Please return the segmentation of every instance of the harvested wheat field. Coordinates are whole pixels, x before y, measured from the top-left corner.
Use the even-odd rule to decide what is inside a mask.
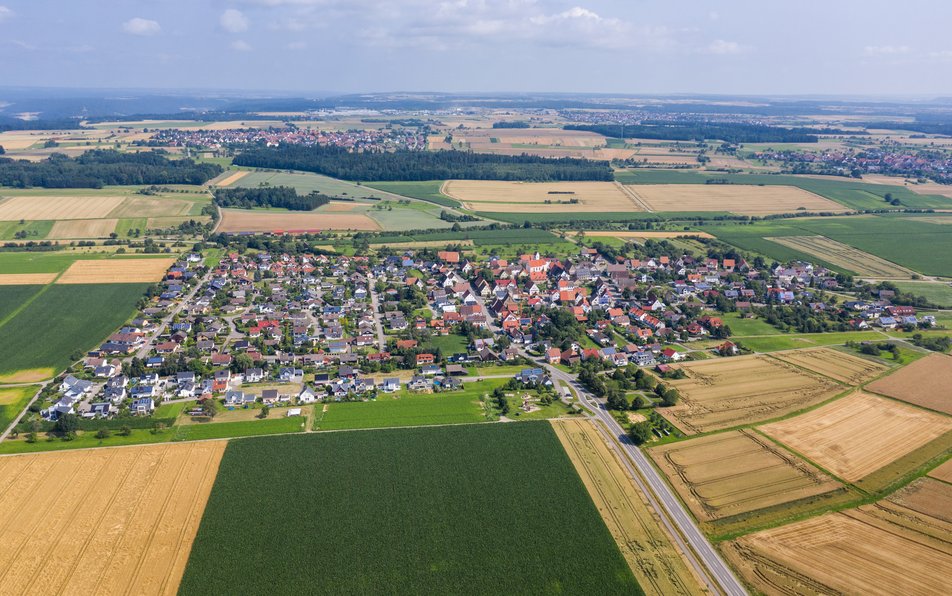
[[[624,212],[645,210],[624,189],[622,185],[611,182],[564,182],[542,183],[477,180],[452,180],[444,183],[441,189],[442,193],[459,201],[471,210],[516,213],[573,212]]]
[[[730,431],[652,448],[648,451],[699,521],[710,521],[749,513],[757,510],[806,499],[844,488],[837,481],[766,439],[750,431]]]
[[[51,230],[47,237],[49,239],[100,238],[108,238],[110,233],[114,231],[118,220],[114,219],[92,219],[88,220],[62,220],[54,222]]]
[[[857,385],[877,376],[887,369],[886,365],[828,348],[808,348],[774,353],[770,356],[823,375],[849,385]]]
[[[752,355],[693,362],[677,366],[687,374],[687,378],[669,382],[681,392],[682,399],[679,405],[661,410],[663,415],[688,434],[713,431],[768,420],[815,404],[832,397],[843,389],[840,385],[829,379],[764,355]]]
[[[893,373],[870,384],[867,388],[871,391],[913,404],[952,415],[952,357],[937,353],[933,353]]]
[[[167,270],[176,260],[172,258],[116,258],[114,259],[86,260],[78,260],[71,264],[55,283],[60,284],[128,283],[142,283],[159,281],[164,277]]]
[[[120,206],[110,213],[109,217],[120,218],[130,218],[176,216],[183,216],[188,214],[194,204],[190,201],[172,198],[152,197],[126,197]]]
[[[34,368],[32,369],[22,369],[10,374],[0,375],[0,384],[8,384],[31,383],[41,381],[52,378],[57,370],[53,368]]]
[[[319,210],[323,212],[350,212],[360,208],[366,208],[367,204],[360,204],[353,202],[337,202],[333,201],[323,206],[319,207]]]
[[[368,216],[361,214],[306,212],[284,212],[272,213],[250,210],[239,210],[223,209],[220,223],[217,232],[281,232],[343,230],[381,230],[380,225]]]
[[[234,184],[249,173],[248,171],[239,171],[235,172],[226,172],[217,179],[209,182],[209,185],[224,187],[227,187]]]
[[[860,392],[848,396],[802,415],[761,427],[762,431],[847,481],[857,481],[951,431],[952,418]]]
[[[928,475],[932,477],[943,481],[952,484],[952,459],[946,460],[946,462],[932,470]]]
[[[915,272],[876,256],[823,236],[800,236],[766,237],[765,239],[823,259],[835,265],[854,272],[860,276],[881,279],[911,279]]]
[[[952,576],[952,545],[948,538],[952,530],[949,520],[949,485],[929,487],[927,483],[942,484],[932,480],[917,482],[887,501],[827,515],[745,536],[728,544],[724,550],[727,557],[748,581],[763,593],[834,594],[832,593],[927,595],[948,593],[948,579]]]
[[[552,424],[561,443],[586,487],[602,517],[643,590],[648,594],[666,595],[671,594],[700,594],[704,591],[684,560],[681,553],[661,526],[660,520],[619,460],[616,452],[609,448],[596,426],[590,420],[553,420]]]
[[[763,215],[794,212],[802,210],[809,212],[844,212],[848,210],[838,203],[796,187],[778,186],[680,184],[626,185],[628,189],[636,194],[647,206],[650,211],[672,212],[685,211],[723,211],[744,215]]]
[[[0,200],[0,221],[39,220],[89,219],[105,218],[126,199],[121,196],[17,196]]]
[[[22,274],[0,274],[0,286],[5,285],[28,285],[39,284],[44,285],[53,281],[56,277],[58,273],[26,273]]]
[[[0,458],[0,591],[5,594],[126,594],[176,594],[226,443],[222,441],[11,456]]]

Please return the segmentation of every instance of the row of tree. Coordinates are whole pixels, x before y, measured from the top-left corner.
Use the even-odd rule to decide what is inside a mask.
[[[217,189],[214,193],[214,203],[221,207],[227,207],[249,209],[260,207],[282,208],[295,211],[310,211],[330,202],[331,197],[313,191],[306,195],[299,195],[295,189],[287,186],[277,186],[275,187],[229,188]]]
[[[532,181],[613,181],[613,172],[607,162],[570,158],[553,159],[527,155],[512,156],[476,153],[452,150],[436,151],[352,152],[343,147],[290,145],[284,144],[277,147],[260,146],[246,150],[234,158],[234,165],[250,167],[301,170],[353,181],[417,181],[451,179]]]
[[[47,188],[100,188],[107,185],[188,184],[203,184],[223,171],[220,165],[207,163],[197,163],[188,159],[169,159],[166,152],[160,151],[133,153],[122,153],[112,150],[92,150],[74,158],[55,153],[45,160],[37,162],[0,158],[0,185],[18,188],[40,187]]]

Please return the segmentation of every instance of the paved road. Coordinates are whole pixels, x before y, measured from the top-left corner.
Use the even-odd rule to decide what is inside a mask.
[[[368,286],[368,290],[370,294],[372,311],[377,338],[378,348],[382,353],[386,348],[386,340],[381,320],[382,316],[379,309],[379,302],[377,294],[374,288],[374,277],[369,275]]]
[[[143,345],[133,356],[143,359],[148,356],[155,344],[155,341],[167,327],[175,316],[184,308],[192,303],[193,298],[210,278],[212,275],[212,271],[210,267],[208,271],[199,281],[169,312],[160,322],[156,327],[154,332],[148,337]]]
[[[697,527],[678,499],[638,447],[632,443],[619,423],[585,388],[574,376],[550,365],[544,365],[556,380],[566,383],[575,389],[582,403],[589,408],[617,439],[638,470],[639,474],[633,474],[636,480],[676,540],[687,554],[693,566],[715,583],[718,590],[732,596],[746,595],[746,590]],[[679,532],[674,532],[667,520],[674,523]],[[684,542],[681,537],[690,545],[690,549],[684,548]],[[700,568],[697,561],[692,554],[699,558]]]
[[[30,383],[30,385],[36,384],[40,385],[36,392],[27,405],[3,431],[0,435],[0,442],[5,441],[12,431],[20,422],[29,410],[29,407],[36,401],[43,390],[52,381],[48,380],[40,383]]]

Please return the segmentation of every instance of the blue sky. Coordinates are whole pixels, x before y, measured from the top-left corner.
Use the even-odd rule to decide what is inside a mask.
[[[286,91],[532,91],[630,93],[817,94],[928,96],[952,94],[952,38],[946,30],[952,21],[952,1],[916,0],[900,5],[880,0],[803,0],[788,2],[669,0],[120,0],[0,0],[0,85],[68,87],[235,89]]]

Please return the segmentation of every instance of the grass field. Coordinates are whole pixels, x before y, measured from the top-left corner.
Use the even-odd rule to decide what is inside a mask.
[[[750,336],[773,335],[781,333],[778,329],[756,316],[750,317],[745,317],[740,313],[734,312],[732,313],[725,313],[720,315],[723,321],[730,329],[733,336],[744,337]]]
[[[297,593],[303,585],[312,593],[367,593],[382,589],[391,594],[464,594],[503,593],[636,594],[641,591],[548,422],[314,434],[234,441],[228,445],[182,581],[180,594]],[[250,508],[260,510],[257,515],[239,515]]]
[[[27,386],[7,387],[0,387],[0,433],[8,427],[16,417],[26,406],[39,388],[38,386],[28,385]]]
[[[863,478],[952,431],[952,418],[875,396],[858,392],[798,416],[763,426],[761,431],[847,481],[855,482]]]
[[[304,430],[305,419],[302,415],[293,417],[281,416],[276,412],[273,417],[262,420],[257,420],[230,422],[218,422],[175,426],[171,441],[184,441],[216,439],[300,432]]]
[[[681,392],[682,400],[677,406],[663,409],[663,415],[688,434],[714,431],[775,418],[820,402],[842,391],[843,387],[829,379],[803,370],[767,356],[754,355],[694,362],[676,365],[687,373],[687,378],[669,381]]]
[[[54,372],[65,368],[70,362],[72,352],[91,349],[126,321],[135,311],[135,305],[147,287],[143,284],[99,284],[57,285],[49,286],[21,311],[0,326],[0,376],[27,369],[50,369]]]
[[[837,593],[878,594],[938,594],[947,591],[947,579],[952,573],[952,548],[947,539],[952,503],[952,486],[924,478],[886,500],[837,513],[833,513],[742,537],[724,548],[728,559],[760,593],[830,594]]]
[[[660,525],[656,513],[649,505],[618,458],[617,452],[610,448],[591,420],[561,420],[552,422],[554,429],[615,540],[640,584],[648,595],[702,594],[701,587],[668,535]]]
[[[459,335],[452,334],[444,336],[434,336],[425,343],[424,348],[430,350],[440,349],[445,356],[449,356],[456,353],[466,351],[467,339]]]
[[[748,337],[737,334],[732,339],[747,348],[754,351],[764,353],[802,348],[837,345],[841,345],[849,341],[875,341],[885,339],[883,335],[876,331],[835,332],[827,333],[801,334],[780,334],[775,330],[776,335],[768,335]]]
[[[931,303],[941,307],[952,308],[952,286],[948,282],[940,283],[918,282],[893,282],[901,291],[926,298]],[[947,275],[952,276],[952,271],[949,271]]]
[[[299,194],[307,194],[311,192],[317,192],[334,197],[357,198],[382,198],[381,193],[375,193],[373,188],[313,173],[277,171],[247,171],[247,174],[231,181],[228,185],[224,179],[218,183],[222,186],[254,188],[264,185],[271,186],[288,186],[296,189]],[[237,173],[233,171],[230,175]]]
[[[128,593],[175,594],[224,450],[224,442],[209,442],[190,445],[174,445],[17,456],[0,458],[0,542],[3,561],[0,565],[0,580],[5,594],[76,593]]]
[[[812,508],[828,506],[831,501],[849,496],[842,485],[831,477],[768,440],[750,431],[728,431],[651,448],[649,452],[680,496],[705,529],[716,532],[741,528]]]
[[[434,181],[408,182],[374,182],[365,184],[364,186],[404,196],[434,203],[443,206],[457,208],[461,206],[459,202],[443,194],[440,190],[444,182],[440,180]]]
[[[464,390],[438,394],[413,394],[402,391],[393,395],[381,394],[375,401],[328,403],[322,417],[319,411],[315,417],[315,430],[326,430],[468,423],[485,421],[486,417],[479,398],[499,385],[499,381],[480,381],[464,384]]]

